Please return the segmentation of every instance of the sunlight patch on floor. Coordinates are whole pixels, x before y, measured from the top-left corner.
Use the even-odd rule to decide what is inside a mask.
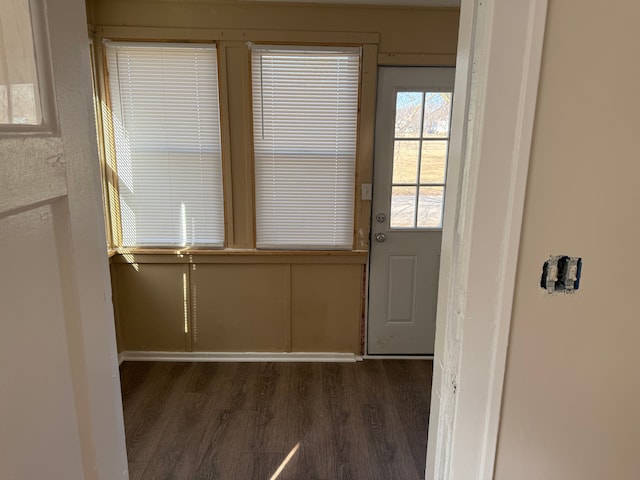
[[[271,477],[270,480],[276,480],[282,472],[290,460],[291,460],[298,450],[300,446],[300,445],[299,441],[292,449],[287,456],[283,461],[278,468]]]

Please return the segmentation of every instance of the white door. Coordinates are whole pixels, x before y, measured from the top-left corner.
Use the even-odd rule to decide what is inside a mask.
[[[111,480],[128,478],[113,319],[110,291],[95,136],[93,125],[85,8],[83,0],[57,0],[51,3],[40,0],[2,0],[0,27],[0,329],[0,478],[8,480],[46,479],[51,480]]]
[[[416,355],[433,354],[435,334],[437,292],[451,107],[454,78],[454,68],[408,67],[380,67],[379,75],[376,121],[369,297],[368,354],[407,354]]]

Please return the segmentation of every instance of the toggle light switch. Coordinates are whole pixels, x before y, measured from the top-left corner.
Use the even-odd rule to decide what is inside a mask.
[[[365,183],[361,184],[361,200],[365,201],[369,201],[372,200],[372,184],[368,183]]]
[[[571,257],[564,255],[552,256],[544,263],[540,285],[544,289],[549,293],[571,293],[579,288],[582,265],[582,259],[579,257]]]

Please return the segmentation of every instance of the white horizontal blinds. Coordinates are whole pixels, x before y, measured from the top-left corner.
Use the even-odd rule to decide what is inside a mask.
[[[108,43],[107,50],[109,81],[118,177],[123,246],[199,246],[222,247],[224,243],[224,229],[217,61],[215,46],[209,45],[134,44]]]
[[[325,48],[266,46],[254,46],[252,52],[252,71],[256,196],[256,230],[258,248],[335,249],[351,249],[352,245],[360,48]]]

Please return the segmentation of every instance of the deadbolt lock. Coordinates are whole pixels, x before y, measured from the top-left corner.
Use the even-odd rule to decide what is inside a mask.
[[[382,223],[386,220],[386,215],[383,213],[378,213],[376,216],[376,218],[377,222]]]

